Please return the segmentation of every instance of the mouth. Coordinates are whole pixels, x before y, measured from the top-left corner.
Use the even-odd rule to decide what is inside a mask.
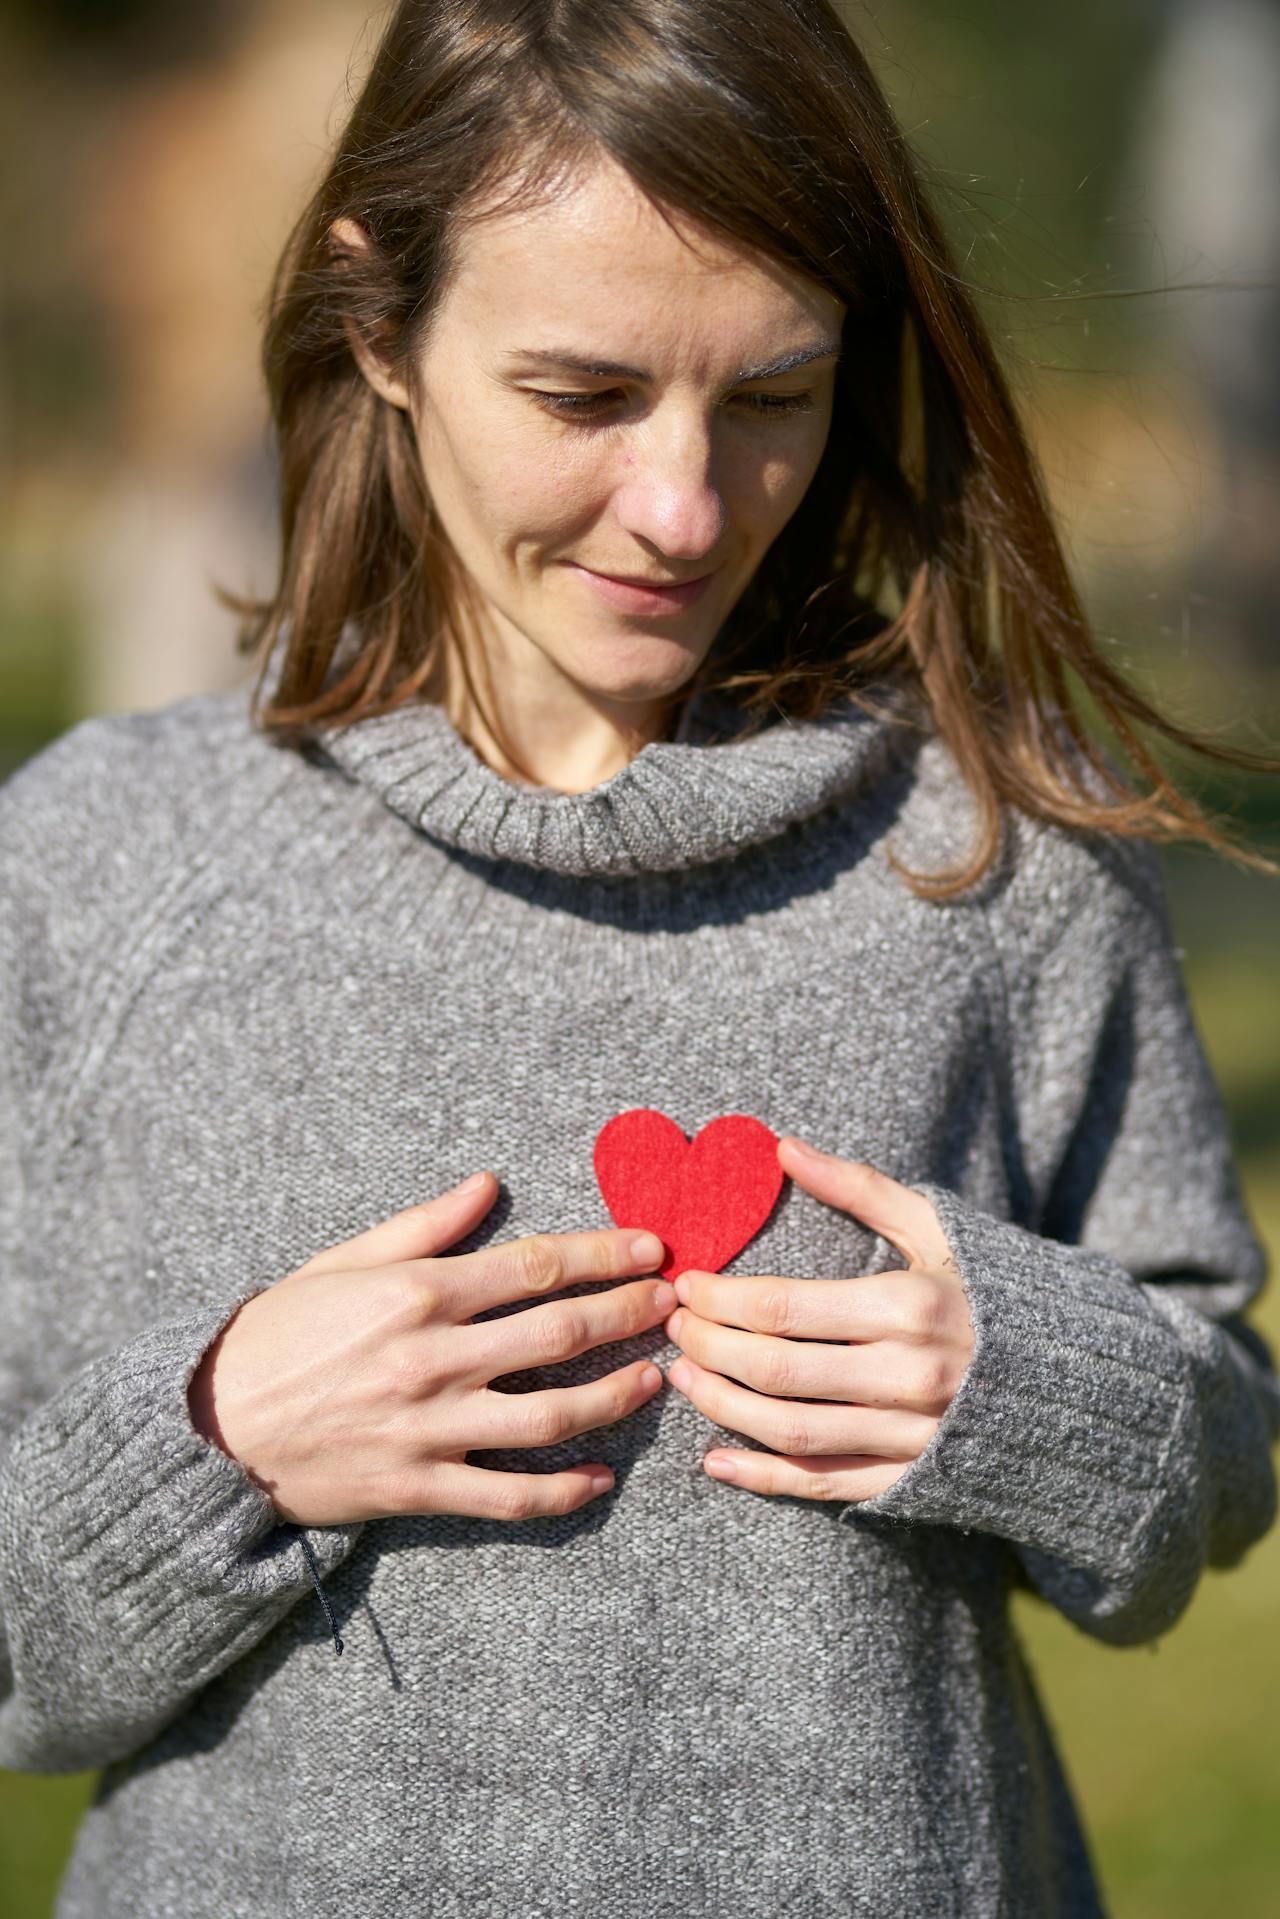
[[[574,562],[568,562],[593,589],[610,604],[622,610],[640,613],[659,613],[679,610],[694,603],[707,588],[714,575],[712,571],[687,582],[665,583],[603,573]]]

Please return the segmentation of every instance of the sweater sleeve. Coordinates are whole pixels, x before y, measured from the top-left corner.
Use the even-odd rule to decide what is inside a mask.
[[[104,881],[89,873],[83,828],[66,803],[86,743],[99,748],[110,729],[88,722],[22,769],[0,791],[0,1321],[5,1329],[0,1348],[0,1767],[53,1772],[94,1767],[127,1756],[150,1741],[204,1685],[261,1639],[313,1584],[301,1533],[285,1522],[241,1466],[197,1433],[187,1406],[187,1384],[205,1350],[242,1300],[263,1289],[261,1276],[248,1275],[242,1292],[154,1324],[70,1338],[86,1321],[74,1269],[50,1270],[41,1223],[41,1167],[31,1147],[52,1062],[80,1043],[69,1009],[91,963],[90,948],[111,934],[97,919]],[[328,1571],[349,1553],[361,1526],[318,1528],[307,1536],[319,1571]],[[129,883],[122,868],[107,890]]]
[[[1072,846],[1054,833],[1043,835],[994,934],[1002,953],[1009,1027],[1012,1187],[1025,1218],[1011,1221],[938,1182],[914,1185],[935,1205],[969,1301],[976,1337],[970,1364],[928,1447],[884,1494],[842,1508],[850,1523],[928,1523],[989,1532],[1010,1541],[1033,1588],[1084,1631],[1114,1645],[1148,1641],[1168,1630],[1189,1604],[1204,1567],[1231,1568],[1270,1528],[1278,1507],[1271,1447],[1280,1431],[1280,1391],[1267,1343],[1240,1315],[1266,1280],[1266,1256],[1243,1206],[1224,1108],[1194,1022],[1173,941],[1159,856],[1143,843]]]

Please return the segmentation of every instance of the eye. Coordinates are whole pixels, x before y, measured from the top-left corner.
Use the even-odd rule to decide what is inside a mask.
[[[762,392],[745,394],[740,397],[755,410],[765,413],[783,413],[810,410],[813,402],[812,393],[784,394]]]
[[[580,420],[592,420],[609,410],[611,402],[618,397],[608,392],[593,394],[566,394],[533,389],[530,395],[549,411]]]
[[[595,394],[566,394],[537,389],[527,389],[533,399],[550,412],[585,425],[602,420],[625,397],[617,389]],[[782,394],[763,392],[744,393],[735,397],[749,410],[762,415],[788,414],[811,410],[814,396],[808,391],[796,394]]]

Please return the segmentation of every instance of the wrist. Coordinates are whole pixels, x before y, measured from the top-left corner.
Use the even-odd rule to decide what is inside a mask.
[[[212,1344],[207,1348],[188,1385],[187,1400],[189,1414],[195,1430],[229,1456],[234,1457],[224,1434],[218,1414],[215,1386],[215,1369],[227,1328],[224,1327]]]
[[[238,1306],[207,1348],[189,1382],[187,1396],[188,1411],[195,1429],[229,1457],[239,1462],[240,1455],[228,1435],[228,1427],[236,1424],[229,1417],[228,1369],[226,1364],[227,1342],[237,1336],[241,1317],[254,1303],[256,1295]]]

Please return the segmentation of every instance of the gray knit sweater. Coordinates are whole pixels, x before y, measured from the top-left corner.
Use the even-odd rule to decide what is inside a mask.
[[[930,869],[964,851],[973,811],[941,741],[855,709],[713,742],[729,710],[704,699],[686,728],[589,793],[565,795],[504,782],[431,706],[367,720],[300,755],[255,732],[241,691],[78,724],[0,789],[0,1765],[35,1770],[106,1768],[60,1892],[60,1919],[270,1919],[274,1915],[528,1919],[931,1919],[1100,1913],[1086,1842],[1006,1602],[1021,1582],[1107,1647],[1149,1642],[1173,1627],[1206,1567],[1232,1567],[1273,1522],[1280,1397],[1265,1345],[1237,1316],[1264,1283],[1264,1255],[1242,1205],[1221,1104],[1188,1009],[1153,851],[1014,820],[1005,859],[974,894],[939,904],[913,897],[888,856]],[[699,1462],[713,1444],[747,1445],[667,1388],[630,1418],[552,1447],[469,1456],[518,1472],[607,1458],[617,1487],[571,1515],[509,1522],[423,1515],[299,1532],[189,1420],[186,1382],[232,1308],[326,1247],[487,1167],[502,1197],[460,1253],[494,1240],[611,1225],[593,1172],[592,1141],[613,1113],[657,1106],[688,1134],[732,1111],[876,1165],[933,1200],[956,1256],[977,1329],[973,1360],[929,1447],[885,1494],[858,1504],[762,1496],[711,1480]],[[902,1265],[884,1239],[789,1182],[766,1226],[726,1270],[834,1279]],[[661,1328],[521,1377],[525,1386],[573,1384],[670,1347]],[[309,1542],[346,1647],[337,1659],[303,1548]]]

